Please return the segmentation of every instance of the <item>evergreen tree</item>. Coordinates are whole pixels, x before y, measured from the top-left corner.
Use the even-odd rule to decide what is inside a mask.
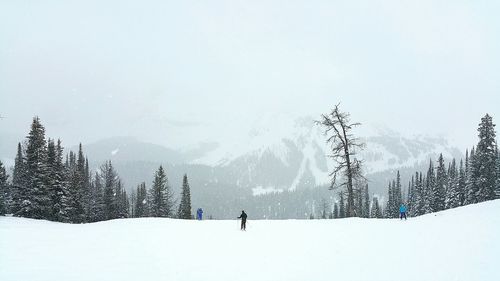
[[[415,194],[416,196],[415,187],[415,176],[412,176],[410,183],[409,181],[408,190],[408,196],[407,201],[408,207],[407,205],[408,210],[407,214],[411,216],[413,215],[414,217],[415,205]]]
[[[475,193],[476,200],[473,202],[481,202],[496,199],[495,190],[497,178],[497,160],[496,139],[495,124],[493,124],[492,117],[487,114],[481,119],[478,130],[480,139],[475,152],[475,160],[472,165],[473,175],[473,189]]]
[[[12,185],[10,189],[10,212],[17,216],[22,216],[21,203],[28,197],[27,193],[26,182],[26,168],[25,159],[22,148],[21,143],[18,143],[17,152],[15,159],[15,164],[14,168],[13,173]]]
[[[135,206],[135,216],[138,217],[144,217],[148,216],[147,203],[147,196],[146,185],[143,181],[137,188],[137,192]]]
[[[23,216],[31,218],[45,219],[50,217],[52,207],[50,197],[49,190],[47,186],[48,169],[47,166],[47,150],[45,136],[45,130],[38,117],[34,117],[30,132],[27,138],[28,139],[26,153],[27,188],[29,189],[28,197],[21,203],[22,212]]]
[[[500,198],[500,150],[498,148],[498,144],[497,146],[497,177],[496,194],[496,198]]]
[[[118,177],[112,165],[111,161],[106,161],[100,168],[100,174],[102,183],[104,184],[103,189],[103,199],[104,219],[107,220],[114,219],[118,217],[118,210],[116,210],[115,197],[116,195],[115,190],[117,183]]]
[[[393,191],[394,197],[394,210],[393,210],[395,219],[396,218],[399,217],[399,208],[403,201],[402,198],[402,189],[401,178],[399,170],[398,169],[397,174],[396,181],[394,185],[394,193]]]
[[[379,202],[377,197],[373,197],[372,207],[370,217],[373,218],[383,218],[381,207],[380,208]]]
[[[190,189],[188,181],[187,174],[185,174],[183,178],[183,181],[181,195],[181,201],[179,207],[178,213],[178,217],[181,219],[192,219],[191,202]]]
[[[455,159],[454,158],[449,168],[448,175],[448,183],[446,193],[446,208],[448,209],[457,207],[461,205],[461,196],[459,180],[460,182],[460,176],[457,168]]]
[[[342,192],[340,192],[340,196],[339,209],[339,213],[338,218],[344,218],[346,217],[345,206],[344,200],[344,196]]]
[[[388,198],[384,211],[384,216],[387,218],[392,218],[393,214],[392,215],[393,205],[393,200],[394,202],[393,195],[393,190],[391,182],[389,182],[388,189]]]
[[[0,215],[3,215],[7,213],[8,207],[8,200],[7,200],[9,192],[8,189],[9,189],[8,182],[8,176],[6,172],[5,168],[2,162],[0,160]]]
[[[478,202],[476,195],[479,193],[477,181],[478,175],[476,160],[475,153],[475,148],[473,147],[470,152],[466,166],[467,166],[466,173],[466,181],[465,196],[464,205],[473,204]]]
[[[85,162],[82,150],[81,144],[80,143],[78,155],[71,151],[69,154],[69,164],[66,168],[66,170],[68,181],[68,196],[66,202],[63,204],[67,205],[65,214],[69,217],[69,221],[73,223],[82,223],[86,221],[87,216],[85,210],[86,209],[85,202],[86,197],[85,196],[84,186],[85,182],[84,176],[85,170]]]
[[[463,206],[465,202],[466,190],[466,169],[464,168],[464,164],[462,159],[460,162],[459,174],[458,177],[459,177],[458,182],[459,202],[459,206]]]
[[[385,213],[385,217],[388,218],[397,218],[398,216],[399,205],[401,201],[401,188],[400,179],[398,180],[393,180],[393,181],[389,183],[388,190],[388,200],[386,206]],[[399,176],[399,171],[398,174]]]
[[[367,183],[364,189],[363,213],[363,217],[368,218],[370,217],[370,205],[369,190],[368,185]]]
[[[75,193],[72,182],[73,180],[72,173],[75,165],[75,158],[73,152],[66,155],[66,160],[64,166],[63,172],[64,182],[62,186],[62,190],[60,198],[61,206],[58,215],[57,214],[58,221],[69,223],[74,222],[73,219],[75,215],[74,207],[75,205],[74,201],[76,196],[73,194]]]
[[[422,195],[423,199],[423,205],[422,214],[426,214],[431,213],[434,211],[433,206],[434,199],[434,195],[433,190],[435,190],[436,181],[435,176],[435,171],[433,164],[431,159],[425,180],[425,182]]]
[[[173,194],[169,185],[167,177],[162,166],[160,166],[156,173],[150,193],[151,193],[151,198],[150,215],[154,217],[173,217]]]
[[[327,219],[328,209],[328,205],[327,203],[323,198],[322,202],[322,206],[321,204],[322,210],[321,215],[321,219]]]
[[[414,189],[412,196],[413,194],[413,199],[410,211],[410,215],[414,216],[418,216],[422,214],[423,214],[423,205],[424,207],[423,198],[423,188],[422,173],[416,172],[415,174]]]
[[[363,184],[358,183],[355,185],[359,186],[354,190],[355,201],[354,202],[355,212],[355,216],[358,217],[363,217]]]
[[[63,221],[62,215],[65,211],[62,211],[63,206],[62,199],[66,196],[64,187],[65,183],[65,173],[64,166],[62,162],[63,156],[63,150],[60,139],[56,145],[53,140],[49,140],[48,145],[48,164],[49,174],[48,181],[49,191],[51,199],[52,205],[51,215],[51,219],[57,221]]]
[[[97,172],[96,172],[92,183],[90,189],[90,215],[89,222],[95,222],[105,220],[104,204],[103,197],[103,188],[101,178]]]
[[[339,206],[336,202],[334,205],[333,216],[334,219],[338,219],[339,217]]]
[[[89,194],[88,189],[88,176],[86,175],[85,162],[85,157],[83,153],[82,145],[80,142],[78,154],[76,160],[76,170],[74,170],[74,181],[75,195],[76,197],[74,201],[75,205],[76,216],[73,220],[74,222],[81,223],[85,222],[89,216],[88,211],[89,210],[88,205]]]
[[[436,175],[434,184],[432,186],[432,201],[431,205],[433,212],[441,211],[445,209],[445,202],[446,192],[448,180],[443,157],[441,153],[438,159],[438,165],[436,168]]]
[[[136,191],[132,189],[130,196],[129,200],[130,198],[129,207],[130,205],[129,212],[129,217],[133,218],[137,218],[136,211],[136,207],[137,195]]]
[[[85,214],[85,218],[87,222],[90,221],[93,216],[92,211],[93,207],[92,205],[93,201],[93,197],[92,192],[93,194],[92,185],[91,174],[89,166],[89,162],[87,157],[85,157],[85,164],[83,176],[83,196],[84,202],[83,202]]]
[[[113,199],[113,208],[115,212],[115,213],[112,218],[127,218],[128,216],[128,212],[129,208],[128,199],[125,191],[122,185],[121,180],[118,179],[115,187],[115,191]]]

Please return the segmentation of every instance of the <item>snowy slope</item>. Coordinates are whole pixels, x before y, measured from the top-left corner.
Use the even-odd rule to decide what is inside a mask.
[[[238,231],[238,221],[185,221],[165,219],[128,219],[81,225],[71,225],[26,219],[6,217],[0,217],[0,280],[7,281],[28,280],[32,281],[121,280],[194,280],[247,280],[251,281],[270,280],[382,280],[428,281],[465,280],[500,280],[500,268],[498,264],[500,256],[500,217],[494,214],[500,213],[500,200],[496,200],[428,215],[406,221],[365,219],[282,221],[249,221],[247,232]]]

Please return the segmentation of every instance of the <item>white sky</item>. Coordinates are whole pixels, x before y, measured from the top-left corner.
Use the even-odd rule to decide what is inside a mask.
[[[357,122],[382,124],[407,134],[445,135],[462,148],[476,143],[476,129],[481,117],[488,111],[500,124],[500,1],[203,1],[0,1],[0,114],[8,118],[0,119],[0,134],[26,135],[33,115],[40,115],[50,137],[61,137],[65,143],[89,142],[116,135],[129,135],[175,148],[202,140],[223,140],[225,135],[246,133],[254,120],[265,114],[284,113],[294,116],[319,116],[339,101]]]

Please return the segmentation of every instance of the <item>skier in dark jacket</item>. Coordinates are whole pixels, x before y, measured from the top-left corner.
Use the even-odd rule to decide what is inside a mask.
[[[238,218],[241,218],[241,230],[246,230],[246,225],[247,215],[244,210],[243,210],[241,214]]]

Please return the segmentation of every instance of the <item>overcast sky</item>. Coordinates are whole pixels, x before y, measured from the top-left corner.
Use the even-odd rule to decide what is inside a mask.
[[[462,148],[475,143],[477,124],[487,111],[500,124],[500,1],[255,1],[15,1],[1,0],[0,5],[0,115],[7,117],[0,120],[0,134],[26,135],[33,115],[40,115],[50,137],[61,137],[66,144],[85,143],[112,136],[136,136],[143,140],[176,147],[199,140],[220,140],[225,134],[242,134],[260,116],[272,113],[285,113],[293,116],[318,115],[327,111],[339,101],[357,122],[382,124],[406,134],[444,135]]]

